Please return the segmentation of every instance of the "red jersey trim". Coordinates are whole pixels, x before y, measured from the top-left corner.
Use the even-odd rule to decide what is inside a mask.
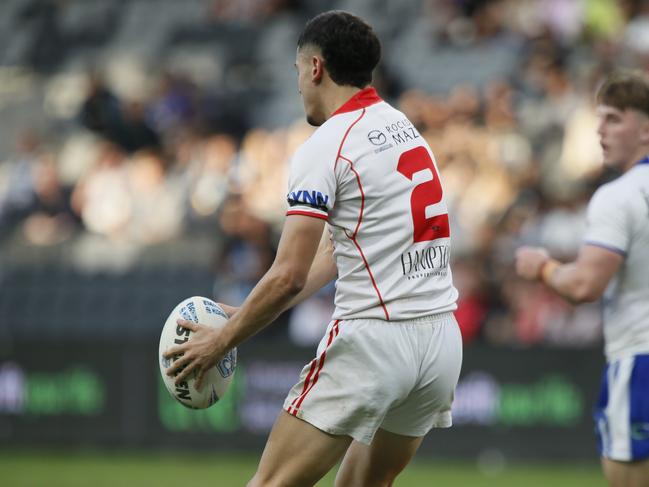
[[[347,235],[357,248],[360,254],[370,278],[373,286],[378,297],[382,308],[384,312],[387,321],[391,320],[390,319],[389,314],[374,278],[372,271],[358,242],[354,236]]]
[[[376,91],[373,87],[368,87],[358,92],[331,114],[334,116],[343,113],[347,113],[361,109],[383,101],[378,95]]]
[[[360,177],[354,166],[352,161],[342,155],[342,150],[346,139],[349,133],[356,123],[362,119],[366,112],[365,107],[361,107],[362,111],[358,117],[348,128],[340,144],[334,167],[335,172],[339,160],[343,160],[349,164],[350,170],[354,173],[361,195],[361,205],[357,224],[353,234],[350,235],[345,231],[346,236],[355,244],[359,252],[381,305],[387,320],[389,321],[389,313],[377,285],[370,267],[361,248],[356,239],[363,218],[365,197]],[[356,94],[347,104],[343,105],[339,111],[351,102],[358,96],[365,92],[367,93],[367,98],[359,97],[362,99],[368,99],[373,96],[377,100],[367,104],[370,105],[381,100],[373,88],[368,88]]]
[[[358,187],[361,194],[361,205],[359,213],[359,216],[356,227],[351,237],[353,239],[355,239],[358,233],[363,216],[364,212],[364,207],[365,197],[360,178],[360,176],[354,167],[353,162],[341,155],[338,156],[345,161],[350,165],[350,169],[354,174],[356,178]]]
[[[369,276],[372,284],[377,295],[386,318],[389,322],[390,317],[386,306],[381,295],[370,267],[362,250],[356,238],[361,225],[364,212],[364,205],[365,197],[359,173],[355,169],[352,161],[340,155],[339,158],[345,161],[349,164],[351,171],[355,174],[360,193],[361,193],[361,205],[357,224],[353,234],[349,235],[345,229],[346,236],[354,243],[358,250],[362,259]]]
[[[320,219],[327,221],[328,217],[324,215],[297,210],[290,210],[286,212],[286,216],[293,215],[300,215],[312,217]]]
[[[361,113],[355,121],[350,124],[345,133],[342,139],[337,153],[336,160],[334,164],[334,172],[337,167],[338,161],[341,157],[341,153],[345,142],[352,128],[365,116],[366,110],[363,108]],[[348,161],[350,160],[343,158],[344,159]]]

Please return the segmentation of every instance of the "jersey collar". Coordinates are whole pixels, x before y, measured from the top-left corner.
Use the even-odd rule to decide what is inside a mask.
[[[364,108],[382,101],[373,87],[368,87],[358,92],[334,112],[333,111],[332,116],[343,113],[355,111]]]

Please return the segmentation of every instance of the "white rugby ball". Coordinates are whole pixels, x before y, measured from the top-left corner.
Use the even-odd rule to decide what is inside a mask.
[[[217,303],[205,297],[195,296],[186,299],[177,305],[168,317],[162,330],[159,345],[159,363],[161,375],[165,385],[170,394],[183,405],[195,409],[203,409],[211,406],[222,398],[231,382],[236,367],[237,357],[237,349],[233,347],[215,367],[204,374],[202,391],[195,390],[195,376],[192,372],[188,379],[176,386],[175,378],[167,375],[166,370],[177,358],[165,359],[162,354],[171,347],[184,343],[190,339],[193,333],[191,330],[182,327],[177,324],[177,319],[183,319],[211,327],[222,327],[228,320],[227,315]]]

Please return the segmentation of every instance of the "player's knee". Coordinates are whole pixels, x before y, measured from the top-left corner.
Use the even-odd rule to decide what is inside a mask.
[[[391,487],[402,469],[392,470],[386,470],[382,469],[381,471],[352,472],[348,471],[342,474],[337,476],[335,487]]]
[[[267,487],[271,485],[271,484],[266,483],[258,478],[258,476],[254,476],[246,485],[246,487]]]
[[[271,476],[261,475],[258,471],[253,478],[249,481],[246,487],[290,487],[290,484],[286,482],[282,479],[276,476]]]
[[[362,480],[349,483],[341,482],[343,483],[337,482],[335,487],[392,487],[396,478],[396,475],[389,478],[384,477],[380,478],[367,478]]]
[[[402,470],[397,470],[395,471],[390,471],[382,472],[382,474],[373,479],[371,479],[369,483],[366,484],[367,486],[388,487],[392,486],[396,478]]]
[[[255,476],[247,483],[246,487],[267,487],[271,485],[266,481],[263,480],[259,475],[260,474],[255,474]]]

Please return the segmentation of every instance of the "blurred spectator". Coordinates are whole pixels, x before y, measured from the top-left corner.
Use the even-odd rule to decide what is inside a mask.
[[[237,176],[243,197],[249,209],[258,217],[272,225],[278,225],[283,220],[286,209],[287,168],[290,155],[288,151],[289,135],[287,130],[268,131],[257,129],[249,132],[242,142]],[[298,128],[294,127],[298,134],[305,133]]]
[[[128,153],[133,153],[142,149],[160,149],[161,143],[160,138],[156,132],[150,126],[145,117],[145,108],[142,103],[136,101],[132,101],[125,104],[123,108],[122,121],[118,134],[116,134],[115,141],[119,145]]]
[[[55,160],[51,154],[42,155],[40,161],[33,167],[33,175],[35,199],[31,213],[24,222],[23,228],[27,240],[34,245],[51,245],[60,243],[68,239],[76,229],[78,221],[74,214],[70,205],[70,191],[62,186],[57,170]]]
[[[93,72],[88,75],[88,94],[80,109],[79,118],[83,126],[89,130],[111,140],[120,132],[122,122],[121,118],[120,101],[109,89],[101,76]]]
[[[154,128],[162,133],[172,133],[189,125],[196,113],[195,101],[196,93],[196,89],[189,80],[181,76],[173,74],[169,72],[164,72],[160,79],[158,89],[155,97],[149,105],[149,115]]]
[[[36,198],[34,176],[34,169],[40,156],[40,142],[38,136],[30,131],[25,131],[19,137],[16,144],[16,156],[11,158],[0,166],[0,235],[5,234],[17,223],[28,216],[33,207]]]
[[[631,2],[627,2],[627,11],[630,17],[623,34],[623,42],[634,54],[638,56],[642,65],[646,66],[646,63],[649,58],[649,4],[643,1],[639,2]]]
[[[159,148],[161,143],[158,134],[149,124],[145,116],[145,107],[140,101],[133,101],[122,103],[109,89],[101,77],[94,73],[89,76],[89,92],[81,107],[79,118],[84,127],[115,144],[128,153],[132,153],[145,148],[155,149]]]
[[[178,236],[182,228],[185,193],[183,184],[176,179],[167,177],[165,164],[160,154],[154,151],[143,151],[134,154],[129,162],[128,181],[128,189],[130,196],[132,210],[129,220],[128,234],[129,240],[142,244],[150,244],[162,242]]]
[[[212,0],[212,6],[211,10],[214,18],[223,21],[232,21],[247,22],[262,21],[284,9],[289,8],[298,3],[297,0]]]
[[[233,174],[236,168],[237,147],[234,139],[228,135],[220,134],[215,134],[204,138],[195,147],[198,153],[194,154],[195,158],[191,170],[192,174],[191,178],[190,201],[192,212],[199,217],[204,217],[215,214],[230,191],[235,184]]]
[[[114,239],[123,239],[127,237],[127,233],[133,210],[129,189],[129,176],[124,153],[114,144],[105,141],[94,167],[80,179],[74,190],[72,196],[72,204],[74,211],[78,214],[87,230]]]
[[[453,266],[453,281],[459,293],[459,298],[457,304],[458,308],[454,313],[459,325],[463,340],[465,345],[477,340],[482,330],[482,325],[486,317],[488,309],[488,302],[484,293],[485,286],[482,282],[481,267],[475,260],[461,258],[454,261]]]
[[[26,57],[31,65],[40,70],[47,71],[52,70],[62,59],[66,50],[65,36],[60,27],[60,12],[64,4],[59,0],[31,0],[25,3],[19,14],[19,19],[22,24],[22,28],[31,32],[29,49]]]
[[[215,259],[215,280],[213,293],[217,301],[235,306],[239,306],[259,280],[270,267],[274,259],[275,252],[272,245],[271,228],[262,220],[253,215],[246,205],[244,198],[237,194],[232,194],[224,201],[220,213],[219,223],[223,235],[222,246]]]

